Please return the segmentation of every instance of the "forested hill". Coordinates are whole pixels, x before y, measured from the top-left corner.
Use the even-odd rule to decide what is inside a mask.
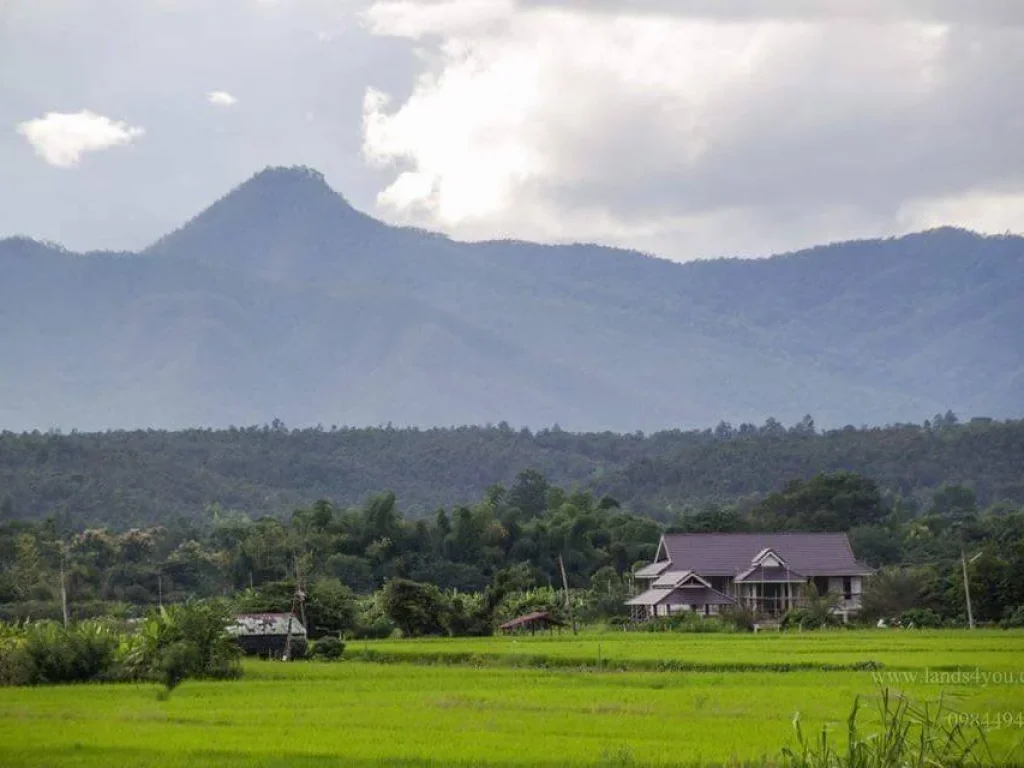
[[[119,528],[176,520],[209,521],[211,504],[259,515],[287,516],[293,508],[324,497],[344,506],[363,502],[369,494],[393,490],[405,515],[422,516],[443,505],[475,502],[495,483],[510,487],[522,470],[536,470],[554,484],[611,495],[630,509],[667,520],[684,510],[777,490],[790,480],[836,470],[850,470],[874,478],[884,490],[925,501],[941,485],[969,485],[983,505],[1004,499],[1024,504],[1024,421],[994,422],[983,418],[959,425],[950,414],[925,424],[818,432],[808,419],[787,429],[776,420],[734,428],[722,423],[716,430],[621,435],[610,433],[575,434],[559,430],[518,431],[505,427],[411,430],[390,429],[290,430],[279,424],[249,429],[0,435],[0,519],[37,519],[56,514],[75,527],[103,523]]]
[[[946,410],[1014,419],[1024,415],[1024,237],[984,237],[948,228],[892,239],[839,243],[766,259],[727,259],[679,264],[629,251],[586,245],[545,246],[513,241],[463,243],[429,232],[389,226],[355,210],[313,170],[277,168],[259,173],[140,254],[73,253],[28,239],[0,239],[0,429],[176,428],[260,423],[276,416],[293,425],[445,425],[507,422],[536,428],[557,423],[570,430],[653,430],[729,421],[762,423],[770,414],[791,423],[811,411],[824,426],[917,421]]]

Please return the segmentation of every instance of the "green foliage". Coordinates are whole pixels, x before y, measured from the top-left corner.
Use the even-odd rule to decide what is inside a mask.
[[[151,614],[143,620],[135,633],[127,637],[122,646],[121,653],[126,672],[131,677],[156,679],[171,690],[187,677],[220,679],[238,677],[241,673],[239,647],[227,632],[231,614],[226,604],[211,600],[190,600],[184,603],[169,606]]]
[[[381,594],[381,607],[386,616],[407,636],[441,634],[445,633],[445,625],[448,619],[448,607],[443,595],[434,585],[418,583],[405,579],[392,579],[387,582]]]
[[[838,605],[840,596],[832,593],[821,595],[812,587],[807,587],[804,592],[803,603],[800,607],[789,610],[782,619],[782,628],[817,629],[839,625],[840,621],[834,612]]]
[[[1019,605],[1015,607],[1008,606],[1003,619],[999,624],[1004,628],[1009,629],[1024,628],[1024,605]]]
[[[309,653],[310,658],[328,661],[335,661],[342,658],[345,648],[345,643],[337,637],[331,636],[326,636],[314,641]]]
[[[940,427],[905,424],[883,428],[830,430],[809,435],[750,424],[726,431],[665,431],[648,435],[600,433],[576,434],[559,430],[509,432],[500,428],[291,430],[269,426],[237,429],[56,434],[0,434],[0,487],[16,515],[1,520],[42,520],[56,509],[76,526],[104,525],[118,531],[180,519],[200,528],[214,525],[210,501],[224,505],[216,525],[232,528],[234,510],[243,510],[253,521],[264,515],[278,516],[326,498],[343,508],[360,504],[382,489],[393,489],[402,508],[415,517],[433,516],[441,504],[467,504],[484,497],[489,486],[499,482],[509,489],[500,505],[520,511],[520,524],[546,513],[552,486],[579,487],[620,500],[623,508],[667,521],[686,511],[686,519],[697,517],[694,530],[732,530],[743,524],[728,507],[777,491],[783,479],[811,480],[817,473],[851,471],[874,480],[885,493],[899,495],[938,517],[965,506],[939,490],[955,486],[970,489],[978,508],[1001,501],[1024,505],[1024,487],[1016,468],[1024,464],[1024,421],[993,422]],[[366,574],[356,562],[339,560],[334,575],[356,589],[364,589]],[[830,511],[829,518],[861,517],[866,510],[855,505]],[[805,510],[814,522],[832,526],[836,519],[813,520],[814,508]],[[30,567],[17,588],[29,588]],[[337,511],[325,528],[339,526]],[[155,578],[145,588],[156,597]]]
[[[731,633],[739,631],[735,623],[724,618],[714,617],[705,617],[699,614],[688,611],[681,611],[662,617],[655,618],[640,625],[640,630],[648,632],[681,632],[686,633],[709,634]]]
[[[898,617],[899,626],[909,628],[936,628],[941,627],[943,623],[941,617],[931,609],[925,608],[912,608],[902,612]]]
[[[936,574],[929,568],[906,568],[892,567],[881,570],[865,582],[861,600],[862,607],[861,614],[865,619],[871,620],[897,617],[910,610],[926,608],[936,580]]]
[[[32,683],[45,684],[84,682],[100,679],[112,672],[120,637],[108,621],[88,620],[65,628],[54,622],[42,622],[29,625],[25,635],[24,650],[32,665]]]
[[[64,531],[58,521],[0,523],[0,586],[18,601],[0,605],[0,620],[59,619],[63,610],[57,598],[63,575],[72,620],[101,615],[139,616],[152,607],[154,594],[170,605],[194,597],[234,594],[233,602],[242,612],[290,612],[301,575],[305,601],[300,612],[310,636],[384,637],[397,627],[407,634],[488,634],[497,623],[534,610],[550,610],[565,620],[600,622],[625,618],[632,569],[651,558],[664,525],[624,510],[614,498],[552,486],[536,473],[522,473],[510,490],[492,485],[477,504],[437,510],[429,520],[404,518],[393,493],[371,497],[359,508],[344,510],[325,500],[292,511],[286,522],[270,517],[255,519],[211,504],[209,527],[200,529],[181,522],[153,529]],[[894,618],[912,608],[931,608],[946,622],[966,612],[960,552],[970,551],[968,574],[976,621],[994,623],[1003,620],[1007,606],[1024,605],[1024,512],[1004,503],[954,517],[928,513],[912,499],[884,495],[870,479],[843,472],[794,481],[762,500],[748,499],[734,506],[707,505],[696,515],[678,515],[668,530],[832,528],[856,523],[851,536],[858,557],[862,550],[883,569],[866,583],[863,601],[865,619]],[[382,603],[357,604],[356,592],[364,595],[392,580],[431,586],[433,592],[419,600],[427,612],[394,621],[405,609],[392,600],[390,619]],[[789,618],[789,625],[817,626],[828,622],[802,612]],[[573,607],[565,611],[565,595],[548,585],[561,585],[563,562]],[[945,511],[965,495],[945,489],[941,506]]]
[[[345,636],[352,639],[380,639],[390,637],[396,628],[383,609],[381,603],[381,594],[369,596],[358,599],[356,605],[355,625]]]

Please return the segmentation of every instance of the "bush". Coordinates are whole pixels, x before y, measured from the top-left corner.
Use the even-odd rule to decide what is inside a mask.
[[[815,630],[840,624],[839,618],[833,614],[805,608],[797,608],[787,611],[782,620],[781,625],[782,629],[792,629],[797,628],[805,630]]]
[[[433,584],[425,584],[395,577],[387,582],[380,596],[380,604],[386,616],[407,636],[435,635],[446,634],[445,625],[448,612],[448,606],[443,594]]]
[[[310,657],[327,661],[334,661],[342,658],[346,644],[338,638],[331,636],[327,636],[313,642]]]
[[[137,679],[153,679],[162,683],[170,690],[187,677],[222,679],[241,676],[241,669],[238,662],[241,652],[236,642],[226,631],[231,617],[226,605],[215,601],[187,601],[186,603],[169,606],[151,614],[140,625],[137,633],[125,639],[120,653],[126,677]]]
[[[1009,606],[1005,609],[1004,617],[1000,623],[1000,626],[1007,629],[1014,628],[1024,628],[1024,605],[1020,605],[1015,607]]]
[[[903,627],[928,628],[937,628],[941,627],[943,623],[941,617],[931,609],[913,608],[902,612],[899,616],[899,624]]]
[[[738,631],[732,622],[716,617],[706,617],[701,614],[687,611],[674,613],[668,616],[654,618],[638,626],[644,631],[653,632],[717,633],[730,633]]]
[[[24,632],[19,626],[0,624],[0,686],[30,685],[32,681],[32,665],[31,660],[24,648]]]
[[[450,593],[445,595],[448,604],[446,612],[442,623],[446,632],[452,637],[475,636],[488,636],[493,634],[493,617],[483,593],[469,594]]]
[[[23,650],[31,666],[30,683],[35,684],[83,682],[112,677],[120,638],[109,623],[93,620],[88,620],[67,628],[53,622],[43,622],[30,625],[25,634]]]
[[[345,636],[351,639],[385,639],[391,636],[392,632],[396,629],[394,625],[384,613],[376,597],[367,597],[360,600],[357,604],[355,626]]]
[[[753,632],[756,621],[756,617],[753,611],[749,608],[742,606],[735,606],[724,611],[721,615],[723,620],[733,625],[737,631],[744,632]]]

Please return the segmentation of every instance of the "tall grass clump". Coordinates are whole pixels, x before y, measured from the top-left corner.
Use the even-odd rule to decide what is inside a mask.
[[[862,709],[860,697],[856,698],[847,720],[847,741],[845,747],[836,743],[824,726],[815,738],[804,734],[798,714],[794,719],[798,747],[782,749],[781,765],[785,768],[887,768],[904,767],[981,768],[998,765],[980,728],[968,728],[952,709],[947,708],[941,698],[934,706],[913,704],[904,696],[884,689],[879,699],[878,710],[880,721],[878,730],[865,733],[858,721]]]

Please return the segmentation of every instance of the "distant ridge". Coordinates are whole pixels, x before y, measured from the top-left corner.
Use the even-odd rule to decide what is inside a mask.
[[[260,172],[139,254],[72,254],[52,245],[19,239],[0,240],[0,360],[0,429],[217,426],[262,422],[277,416],[292,424],[450,425],[491,423],[625,431],[697,426],[724,421],[761,423],[769,415],[791,422],[813,412],[822,426],[919,421],[946,410],[1015,418],[1024,413],[1024,239],[1014,236],[986,237],[949,227],[896,238],[837,243],[765,259],[727,259],[679,264],[625,250],[586,245],[545,246],[517,241],[458,242],[440,235],[386,225],[355,209],[311,168],[271,168]]]

